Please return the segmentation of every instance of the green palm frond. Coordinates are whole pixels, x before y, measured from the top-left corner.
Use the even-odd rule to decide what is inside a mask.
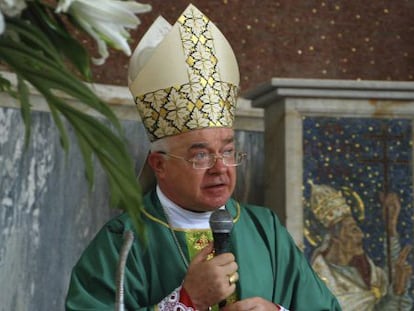
[[[34,2],[27,3],[28,9],[23,12],[23,16],[25,20],[31,22],[28,31],[33,34],[33,30],[37,31],[36,38],[43,35],[43,40],[38,43],[49,45],[48,49],[54,50],[50,57],[59,56],[58,58],[54,58],[57,62],[61,62],[61,56],[63,56],[70,61],[82,76],[84,78],[88,81],[92,81],[92,76],[90,68],[90,63],[89,54],[85,47],[79,44],[78,40],[74,38],[67,29],[67,27],[61,18],[61,14],[56,14],[53,8]],[[69,17],[68,20],[72,21]]]
[[[93,168],[92,155],[95,155],[107,173],[111,192],[111,201],[113,206],[121,206],[131,215],[136,228],[142,229],[142,223],[138,208],[142,206],[141,193],[140,187],[136,181],[133,162],[128,153],[126,147],[125,142],[116,135],[116,133],[97,119],[78,110],[72,107],[59,98],[49,92],[41,86],[38,86],[39,91],[44,95],[50,106],[51,102],[55,108],[67,119],[75,131],[85,163],[85,168],[88,178],[93,178]]]
[[[119,121],[108,105],[95,95],[88,85],[83,82],[70,68],[75,67],[84,78],[90,79],[89,56],[82,45],[72,37],[51,9],[34,1],[23,14],[24,18],[6,18],[7,25],[6,30],[0,37],[0,61],[5,64],[17,75],[17,89],[14,89],[6,79],[0,76],[0,90],[7,92],[20,101],[22,118],[26,127],[25,135],[27,144],[30,138],[31,110],[28,85],[32,86],[42,94],[48,103],[53,119],[59,131],[62,147],[66,152],[69,147],[69,141],[63,118],[67,120],[70,125],[74,130],[85,164],[85,174],[90,186],[94,184],[94,171],[93,158],[98,159],[108,178],[111,194],[111,205],[126,210],[131,216],[137,229],[142,232],[140,213],[142,205],[141,198],[141,191],[136,179],[133,162],[127,150],[125,137]],[[62,94],[66,94],[82,103],[80,108],[75,107],[62,99]],[[92,111],[100,117],[94,117],[82,111]]]

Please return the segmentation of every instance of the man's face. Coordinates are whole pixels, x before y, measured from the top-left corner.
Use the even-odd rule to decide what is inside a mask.
[[[357,224],[353,217],[349,216],[342,220],[342,225],[341,229],[339,233],[339,238],[341,247],[346,253],[354,255],[361,255],[363,252],[363,233]]]
[[[192,163],[179,159],[159,154],[153,153],[150,156],[150,163],[156,174],[160,188],[167,197],[180,206],[186,209],[194,211],[209,211],[214,210],[225,204],[233,192],[236,180],[236,168],[224,165],[222,159],[217,159],[215,165],[208,169],[194,169]],[[210,153],[218,155],[231,151],[235,149],[234,136],[234,130],[227,128],[207,128],[205,129],[195,130],[174,136],[168,138],[169,149],[168,153],[180,156],[186,159],[190,159],[201,153]]]

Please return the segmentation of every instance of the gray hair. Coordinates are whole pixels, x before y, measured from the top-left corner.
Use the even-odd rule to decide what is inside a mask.
[[[168,152],[170,148],[168,137],[166,137],[156,140],[150,144],[150,151],[153,152],[157,152],[161,151]]]

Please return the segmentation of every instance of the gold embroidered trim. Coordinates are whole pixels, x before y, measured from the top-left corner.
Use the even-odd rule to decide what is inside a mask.
[[[168,228],[170,228],[169,224],[165,222],[160,219],[157,218],[149,213],[144,209],[143,208],[142,213],[146,216],[151,220],[160,224]]]

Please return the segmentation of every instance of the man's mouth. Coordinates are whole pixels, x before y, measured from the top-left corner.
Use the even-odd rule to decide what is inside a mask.
[[[202,188],[210,189],[211,188],[216,188],[223,187],[227,185],[227,183],[223,182],[217,182],[213,183],[207,184]]]

